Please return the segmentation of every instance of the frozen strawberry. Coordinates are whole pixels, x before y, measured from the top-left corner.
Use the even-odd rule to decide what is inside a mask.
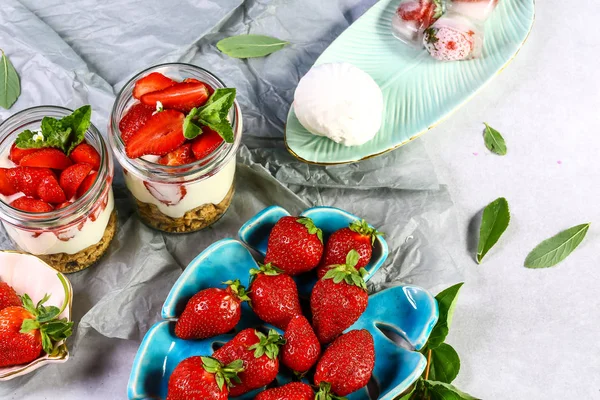
[[[173,166],[179,166],[191,163],[195,161],[194,156],[192,152],[192,147],[191,143],[186,143],[181,146],[175,150],[160,158],[158,161],[159,164]]]
[[[25,167],[17,167],[6,170],[6,176],[11,185],[19,192],[23,192],[25,195],[34,197],[37,196],[37,189],[43,178],[54,175],[51,170],[47,168]]]
[[[0,282],[0,310],[12,306],[19,306],[22,304],[20,298],[12,287],[5,282]]]
[[[153,72],[138,80],[135,84],[133,91],[133,98],[139,99],[145,94],[164,89],[175,84],[176,82],[167,77],[160,73],[156,72]]]
[[[137,103],[132,106],[121,120],[119,124],[119,129],[123,141],[126,145],[129,140],[152,116],[156,108],[147,106],[141,103]]]
[[[410,0],[401,3],[397,10],[397,13],[400,18],[406,21],[412,21],[424,28],[428,28],[441,13],[441,6],[437,0]]]
[[[193,108],[202,106],[208,100],[209,92],[205,84],[201,83],[187,83],[181,82],[162,90],[145,94],[140,99],[141,102],[149,106],[154,106],[160,101],[165,109],[175,109],[185,112],[189,111]]]
[[[16,148],[16,144],[13,144],[10,150],[9,159],[16,164],[19,164],[22,158],[27,155],[30,154],[40,151],[42,149],[21,149],[17,147]]]
[[[78,189],[83,182],[90,173],[92,169],[91,165],[87,164],[79,163],[80,164],[75,164],[70,167],[66,169],[61,173],[59,182],[65,193],[67,199],[71,199],[77,192]]]
[[[45,148],[33,153],[25,155],[20,162],[20,166],[48,168],[59,170],[63,170],[72,165],[71,160],[60,150],[53,148]]]
[[[70,155],[71,160],[75,163],[83,163],[90,164],[93,170],[99,170],[101,161],[100,156],[94,147],[86,143],[81,143],[73,149]]]
[[[43,201],[28,197],[20,197],[12,202],[10,205],[15,208],[25,211],[35,213],[49,212],[53,210],[53,207],[49,204]]]
[[[130,138],[126,145],[126,153],[129,158],[137,158],[148,154],[163,156],[176,149],[182,145],[186,140],[183,134],[183,122],[185,117],[183,113],[173,110],[165,110],[152,116],[142,128]]]
[[[57,204],[63,203],[67,200],[64,192],[57,180],[54,176],[47,176],[42,179],[39,185],[37,191],[37,197],[42,200],[48,203]]]
[[[16,188],[12,185],[6,174],[7,170],[6,168],[0,168],[0,194],[2,194],[6,196],[9,196],[14,194],[18,192]]]
[[[77,190],[77,198],[79,198],[83,196],[92,186],[96,180],[98,173],[94,172],[85,177],[85,178]]]
[[[192,141],[192,145],[191,147],[195,157],[199,160],[203,159],[209,155],[219,147],[224,140],[217,132],[203,125],[202,130],[202,134],[200,135]]]

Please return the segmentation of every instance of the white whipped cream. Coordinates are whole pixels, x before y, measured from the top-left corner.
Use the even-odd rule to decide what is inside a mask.
[[[205,204],[218,204],[224,199],[232,186],[235,173],[236,163],[236,158],[232,157],[224,167],[215,174],[201,181],[189,184],[165,184],[151,183],[143,180],[131,173],[125,173],[125,181],[129,190],[138,201],[155,205],[162,213],[172,218],[178,218],[183,216],[187,212]]]
[[[362,145],[372,139],[380,129],[383,111],[383,96],[380,88],[370,75],[349,63],[330,63],[313,67],[300,81],[296,89],[293,107],[298,120],[307,130],[316,135],[325,136],[338,143],[348,146]]]

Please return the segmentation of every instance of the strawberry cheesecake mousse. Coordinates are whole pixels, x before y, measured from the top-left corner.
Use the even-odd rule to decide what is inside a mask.
[[[91,266],[105,253],[115,233],[117,224],[112,191],[113,163],[100,132],[91,123],[91,106],[84,106],[74,111],[54,106],[43,106],[28,109],[15,114],[0,125],[0,219],[4,228],[18,249],[37,256],[59,271],[65,273],[75,272]]]
[[[183,233],[196,231],[209,226],[218,220],[227,210],[233,197],[237,150],[241,141],[242,115],[235,99],[236,89],[226,87],[218,78],[209,72],[193,65],[175,63],[158,65],[140,73],[127,83],[120,92],[113,108],[109,129],[111,146],[124,171],[126,185],[136,204],[138,213],[143,222],[153,228],[170,233]]]

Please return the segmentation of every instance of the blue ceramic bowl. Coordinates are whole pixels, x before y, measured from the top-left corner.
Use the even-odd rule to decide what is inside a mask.
[[[162,313],[163,321],[154,325],[144,337],[134,361],[128,387],[128,399],[166,399],[168,380],[173,370],[183,359],[197,355],[210,355],[224,343],[230,340],[235,334],[228,334],[204,340],[183,340],[176,337],[173,331],[176,319],[192,296],[202,289],[222,286],[222,282],[231,279],[239,279],[246,287],[249,282],[249,270],[258,266],[250,251],[241,243],[232,239],[223,239],[211,245],[191,262],[174,285],[163,306]],[[373,376],[377,393],[376,398],[390,400],[404,392],[422,373],[426,365],[425,357],[416,351],[423,347],[438,317],[437,303],[433,297],[423,289],[413,286],[404,285],[391,288],[370,296],[368,308],[358,321],[349,329],[368,329],[375,340],[376,362]],[[239,235],[242,241],[264,256],[270,229],[279,218],[290,214],[280,207],[270,207],[255,216],[240,229]],[[311,217],[323,231],[325,239],[334,231],[359,218],[337,208],[317,207],[305,211],[302,215]],[[378,238],[374,250],[372,261],[367,267],[370,277],[384,262],[389,252],[384,239]],[[251,327],[273,328],[261,322],[244,302],[241,320],[235,331]],[[349,400],[369,400],[369,393],[364,389],[348,396]],[[298,282],[305,294],[309,293],[315,280],[308,279]],[[276,380],[281,384],[288,382],[292,378],[283,371]],[[252,400],[259,390],[238,398],[244,400]]]

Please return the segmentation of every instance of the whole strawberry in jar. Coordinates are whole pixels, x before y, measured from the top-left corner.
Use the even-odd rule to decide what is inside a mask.
[[[392,32],[396,38],[409,45],[420,48],[422,45],[424,31],[428,28],[444,13],[445,5],[445,0],[402,0],[399,5],[392,19]]]

